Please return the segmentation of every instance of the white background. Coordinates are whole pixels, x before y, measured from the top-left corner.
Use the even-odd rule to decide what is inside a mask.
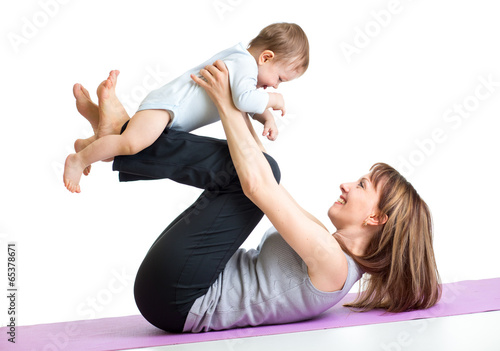
[[[499,248],[499,191],[498,171],[500,92],[500,58],[498,9],[493,1],[408,1],[258,1],[254,0],[144,1],[84,1],[28,0],[8,3],[0,13],[2,57],[0,95],[2,99],[0,198],[0,286],[7,288],[7,242],[17,242],[18,325],[22,325],[137,314],[132,292],[135,273],[150,245],[169,222],[195,199],[199,191],[166,180],[120,184],[109,163],[94,164],[90,176],[81,180],[82,194],[70,194],[62,184],[62,167],[75,139],[90,136],[91,126],[77,113],[71,87],[78,82],[88,88],[94,101],[96,88],[112,69],[120,69],[117,93],[132,115],[146,92],[163,84],[217,52],[241,41],[247,42],[268,24],[282,21],[299,23],[310,38],[310,67],[304,76],[279,88],[286,98],[288,117],[279,117],[280,137],[266,146],[281,166],[282,182],[299,203],[334,230],[325,213],[338,196],[340,182],[356,180],[378,161],[389,163],[406,175],[429,205],[434,217],[436,258],[443,282],[500,277]],[[243,246],[254,247],[269,224],[264,220]],[[198,132],[202,134],[224,137],[219,123]],[[7,325],[7,298],[0,299],[0,324]],[[463,108],[462,117],[452,110]]]

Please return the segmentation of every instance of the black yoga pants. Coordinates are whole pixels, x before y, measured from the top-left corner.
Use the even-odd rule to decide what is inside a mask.
[[[137,273],[134,288],[135,301],[142,315],[154,326],[169,332],[182,332],[189,311],[196,299],[206,293],[222,271],[230,258],[245,240],[263,216],[263,212],[244,195],[230,156],[227,141],[166,129],[154,144],[135,155],[114,157],[113,170],[119,171],[119,181],[150,180],[168,178],[177,182],[205,189],[199,198],[172,222],[161,234],[148,251]],[[280,171],[274,159],[268,155],[264,154],[270,165],[276,180],[280,181]]]

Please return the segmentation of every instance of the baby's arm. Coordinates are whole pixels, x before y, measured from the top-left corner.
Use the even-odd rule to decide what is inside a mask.
[[[262,135],[267,137],[268,139],[272,141],[276,140],[276,139],[278,135],[278,129],[273,115],[270,110],[266,110],[263,114],[254,114],[252,118],[260,122],[264,127],[263,133]]]
[[[233,101],[237,109],[252,114],[263,114],[265,110],[277,104],[278,97],[270,98],[274,93],[269,93],[261,89],[256,89],[258,71],[255,63],[255,59],[249,55],[234,54],[223,59],[229,73],[229,79]],[[272,98],[272,106],[268,105]]]
[[[233,101],[237,109],[253,115],[253,118],[257,120],[264,125],[264,131],[263,135],[268,137],[269,140],[275,140],[278,133],[273,114],[267,109],[281,110],[283,115],[285,114],[284,101],[283,96],[278,93],[269,93],[261,89],[256,89],[257,81],[257,76],[252,68],[254,65],[251,61],[253,58],[244,57],[240,55],[233,55],[225,59],[224,62],[229,72],[229,78]]]
[[[281,110],[281,115],[284,116],[286,112],[283,95],[279,93],[268,93],[269,97],[269,101],[263,114],[254,114],[253,118],[263,124],[264,126],[263,136],[266,136],[269,140],[273,141],[277,139],[278,133],[278,129],[274,119],[274,117],[269,108],[271,108],[274,110]]]
[[[268,93],[269,95],[269,100],[268,104],[266,108],[271,108],[274,110],[281,110],[282,112],[281,116],[284,116],[286,112],[284,99],[281,93]]]

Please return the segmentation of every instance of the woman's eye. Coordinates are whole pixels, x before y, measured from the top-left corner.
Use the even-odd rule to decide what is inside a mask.
[[[362,182],[362,180],[358,185],[362,188],[364,188],[364,186]]]

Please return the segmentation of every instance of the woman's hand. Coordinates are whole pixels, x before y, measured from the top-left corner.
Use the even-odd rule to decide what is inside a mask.
[[[205,90],[218,109],[231,106],[235,108],[232,99],[229,81],[229,75],[225,63],[218,59],[213,65],[209,65],[202,69],[200,71],[201,78],[192,74],[191,77],[198,85],[205,89]]]

